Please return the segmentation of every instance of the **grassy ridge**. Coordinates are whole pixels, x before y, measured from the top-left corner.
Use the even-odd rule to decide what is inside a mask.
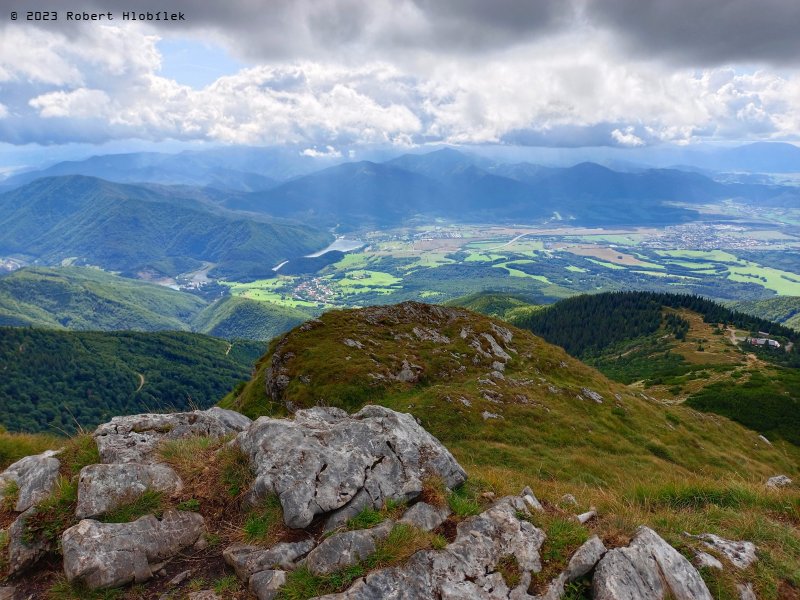
[[[300,309],[282,306],[273,303],[250,300],[242,297],[234,297],[228,296],[210,305],[192,319],[192,325],[196,330],[224,339],[242,339],[267,341],[310,318],[310,314]]]
[[[235,385],[250,376],[252,365],[265,348],[258,342],[237,342],[233,344],[206,336],[184,332],[139,333],[131,332],[65,332],[1,327],[0,332],[0,362],[4,371],[0,384],[0,422],[11,431],[31,431],[74,432],[78,427],[91,428],[115,415],[151,411],[208,407],[216,402]]]
[[[367,403],[377,403],[412,414],[453,452],[468,471],[472,482],[466,496],[479,502],[481,492],[514,493],[530,484],[548,508],[548,514],[536,519],[549,535],[543,551],[546,575],[562,568],[577,543],[569,515],[596,506],[601,516],[589,526],[611,546],[624,545],[639,525],[648,524],[689,557],[694,543],[682,533],[712,532],[729,538],[753,540],[759,547],[760,562],[746,574],[728,570],[720,575],[704,573],[718,598],[735,598],[735,582],[754,581],[760,598],[778,598],[778,586],[800,586],[800,494],[795,487],[777,497],[764,489],[765,479],[780,472],[797,478],[800,448],[776,440],[773,447],[760,441],[756,434],[720,416],[701,413],[684,406],[665,406],[607,378],[532,334],[512,327],[513,340],[504,347],[511,357],[501,377],[491,376],[492,360],[480,358],[461,331],[498,336],[491,320],[463,310],[436,317],[435,308],[412,304],[408,311],[395,307],[331,312],[273,342],[269,353],[260,361],[254,379],[225,398],[223,405],[239,409],[250,415],[285,414],[288,408],[322,403],[353,410]],[[267,369],[278,364],[290,380],[283,391],[268,396],[266,387],[274,381]],[[419,368],[417,381],[405,382],[389,377],[400,370],[403,359]],[[450,342],[423,340],[413,328],[431,328]],[[580,506],[570,510],[559,503],[563,493],[575,494]],[[601,405],[587,398],[587,388],[604,396]]]
[[[739,311],[780,323],[795,330],[800,331],[800,297],[794,296],[781,296],[763,300],[735,302],[728,304],[733,308]]]

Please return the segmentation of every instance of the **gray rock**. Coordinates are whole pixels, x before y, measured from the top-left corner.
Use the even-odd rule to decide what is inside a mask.
[[[9,575],[16,575],[24,571],[36,563],[49,549],[49,543],[44,540],[36,540],[29,543],[25,541],[25,521],[36,513],[36,508],[32,507],[20,515],[8,529],[8,569]]]
[[[607,552],[596,568],[592,583],[593,600],[635,600],[646,599],[660,600],[668,596],[676,600],[712,600],[712,596],[696,569],[680,554],[652,530],[646,527],[640,527],[629,547],[615,549]]]
[[[582,524],[586,523],[590,520],[597,517],[597,512],[593,507],[589,511],[576,515],[576,519]]]
[[[322,542],[308,554],[305,564],[314,575],[324,575],[329,574],[356,563],[375,553],[377,548],[376,544],[387,537],[395,524],[390,519],[370,529],[347,531],[335,534]]]
[[[767,488],[773,489],[777,489],[788,486],[792,484],[792,480],[788,477],[784,475],[777,475],[769,478],[766,484]]]
[[[694,562],[697,567],[700,568],[723,570],[723,564],[715,557],[708,553],[700,551],[696,553]]]
[[[494,413],[484,410],[481,414],[483,420],[502,419],[503,419],[503,416],[498,414]]]
[[[725,539],[713,534],[708,533],[690,537],[702,540],[707,547],[720,553],[732,563],[738,569],[746,569],[757,560],[756,552],[757,548],[752,542],[746,541],[734,541]]]
[[[59,453],[54,451],[47,451],[39,455],[25,457],[9,466],[0,476],[0,500],[2,500],[4,493],[9,485],[13,482],[18,490],[17,498],[14,510],[18,512],[24,512],[48,497],[58,481],[60,462],[55,456]]]
[[[180,492],[183,487],[181,479],[171,467],[161,464],[121,463],[123,464],[96,464],[85,467],[80,471],[78,490],[78,500],[75,516],[80,519],[98,516],[134,500],[147,490],[161,492],[170,495]]]
[[[0,600],[13,600],[16,590],[15,586],[2,586],[0,589]]]
[[[511,356],[500,346],[496,340],[491,334],[487,333],[482,333],[481,336],[484,339],[489,343],[491,349],[491,353],[500,360],[504,362],[511,360]]]
[[[431,328],[421,327],[417,326],[412,329],[413,334],[421,341],[430,341],[439,344],[448,344],[452,341],[448,337]]]
[[[544,512],[544,508],[540,502],[536,497],[532,489],[527,485],[523,490],[521,494],[522,499],[526,504],[530,510],[533,510],[537,512]]]
[[[565,572],[567,584],[573,582],[588,574],[597,564],[608,551],[598,536],[595,535],[585,542],[575,553],[570,560]]]
[[[249,585],[250,591],[260,600],[272,600],[277,596],[280,589],[286,582],[287,576],[285,572],[280,570],[266,570],[255,574],[250,578]]]
[[[745,584],[737,584],[737,590],[739,593],[740,600],[757,600],[757,597],[750,582]]]
[[[581,390],[582,395],[589,399],[594,401],[597,403],[603,403],[603,396],[597,392],[588,388],[584,387]]]
[[[575,506],[578,506],[578,503],[574,495],[570,494],[565,494],[561,497],[560,502],[563,504]]]
[[[602,542],[597,536],[593,536],[579,548],[570,560],[565,571],[561,572],[558,577],[551,581],[545,593],[535,596],[535,600],[559,600],[565,595],[565,584],[573,582],[590,573],[605,554],[607,550]]]
[[[205,530],[203,517],[195,512],[165,511],[161,521],[150,514],[131,523],[107,524],[85,519],[62,534],[62,547],[65,574],[69,581],[81,580],[91,589],[118,587],[134,581],[141,582],[150,579],[165,560],[169,559],[181,550],[194,544]]]
[[[399,523],[407,524],[425,531],[432,531],[441,525],[451,513],[448,506],[437,507],[424,502],[419,502],[407,510],[399,521]]]
[[[414,383],[419,380],[422,372],[422,367],[411,363],[407,360],[403,360],[400,371],[394,376],[396,380],[407,383]]]
[[[447,487],[453,488],[466,480],[466,474],[447,449],[421,427],[411,415],[399,413],[379,406],[367,406],[351,417],[341,410],[321,407],[298,411],[294,420],[261,417],[246,431],[237,436],[236,442],[249,458],[256,474],[255,480],[248,496],[253,504],[270,494],[276,494],[280,500],[286,525],[295,528],[307,527],[316,515],[335,511],[331,517],[333,523],[341,523],[343,515],[352,516],[367,504],[377,509],[382,507],[386,499],[407,500],[416,497],[422,490],[423,480],[429,477],[440,477]]]
[[[363,349],[363,345],[361,342],[348,338],[344,338],[343,341],[344,345],[350,347],[359,349]]]
[[[212,590],[201,590],[203,591],[191,592],[187,595],[187,600],[224,600]]]
[[[759,434],[758,438],[765,443],[770,446],[772,446],[772,444],[769,440],[768,438],[761,434]]]
[[[159,445],[166,440],[180,439],[194,436],[221,437],[242,431],[248,427],[251,422],[247,417],[235,412],[215,407],[206,411],[165,414],[144,414],[129,416],[115,417],[108,423],[99,426],[93,434],[103,463],[156,463],[155,454]]]
[[[168,586],[172,587],[176,587],[180,585],[190,578],[192,574],[192,570],[184,570],[173,577],[167,584]]]
[[[544,533],[525,520],[517,518],[518,512],[527,512],[520,497],[505,497],[481,514],[467,519],[458,525],[456,539],[441,551],[429,550],[417,552],[404,565],[375,571],[358,581],[347,591],[322,597],[326,600],[387,600],[440,598],[451,600],[508,598],[514,591],[509,590],[497,569],[498,562],[505,556],[514,555],[523,573],[523,585],[530,582],[529,573],[541,571],[539,550],[545,538]]]
[[[240,579],[246,582],[256,573],[278,567],[284,570],[291,570],[295,568],[297,561],[314,548],[314,539],[310,539],[292,543],[280,543],[268,549],[242,544],[235,544],[225,549],[223,556],[226,563],[233,568]]]

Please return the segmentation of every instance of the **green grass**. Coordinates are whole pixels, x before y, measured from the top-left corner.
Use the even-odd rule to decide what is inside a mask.
[[[358,515],[348,520],[346,524],[347,528],[353,530],[369,528],[382,522],[385,518],[381,511],[377,511],[369,507],[365,507]]]
[[[77,502],[77,479],[70,480],[62,476],[59,480],[52,494],[37,506],[35,512],[26,518],[24,523],[23,540],[28,544],[42,540],[52,547],[56,546],[62,533],[78,521],[74,515]]]
[[[259,506],[250,510],[246,517],[243,527],[244,540],[248,543],[263,544],[267,544],[274,540],[275,533],[281,529],[283,522],[282,508],[279,499],[275,496],[267,496]]]
[[[147,490],[131,501],[119,506],[105,514],[100,520],[106,523],[130,523],[146,515],[152,514],[160,518],[165,508],[165,499],[162,492]]]
[[[96,590],[91,590],[81,583],[75,582],[69,582],[64,575],[58,577],[57,581],[52,585],[46,593],[46,600],[119,600],[126,591],[118,589]]]
[[[479,514],[482,510],[480,503],[476,500],[474,496],[469,493],[469,486],[464,485],[452,491],[447,497],[447,502],[454,515],[463,518]]]

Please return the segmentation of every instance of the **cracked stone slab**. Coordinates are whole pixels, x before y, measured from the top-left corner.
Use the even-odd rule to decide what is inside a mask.
[[[244,544],[235,544],[225,549],[223,556],[226,563],[233,568],[240,579],[246,582],[255,574],[259,572],[279,567],[286,571],[294,569],[298,560],[310,552],[314,547],[314,540],[311,539],[292,543],[280,543],[268,549]]]
[[[327,575],[365,559],[377,551],[377,543],[386,538],[394,526],[392,521],[388,520],[372,528],[341,532],[327,538],[308,554],[305,563],[309,570],[315,575]]]
[[[453,488],[466,480],[466,473],[442,444],[420,426],[412,416],[378,406],[367,406],[352,416],[339,409],[318,407],[297,412],[294,420],[261,417],[246,431],[239,434],[235,442],[249,458],[256,477],[247,498],[254,504],[270,494],[276,494],[281,502],[285,524],[293,528],[307,527],[317,515],[333,512],[328,521],[328,529],[340,524],[368,505],[379,510],[387,499],[410,500],[421,492],[424,480],[429,477],[440,477],[447,487]]]
[[[79,477],[76,517],[82,519],[101,515],[135,499],[148,490],[164,493],[168,495],[179,493],[183,487],[181,479],[171,467],[161,464],[121,463],[123,464],[97,464],[84,467],[81,471]]]
[[[448,506],[443,506],[439,507],[423,502],[419,502],[406,510],[399,522],[400,523],[410,525],[424,531],[431,531],[437,528],[447,519],[451,512]]]
[[[608,551],[597,566],[592,582],[593,600],[639,600],[645,598],[655,600],[661,600],[667,597],[677,600],[713,600],[708,588],[694,566],[650,528],[641,526],[629,546]]]
[[[696,536],[689,536],[700,540],[710,549],[717,551],[730,561],[735,567],[742,570],[746,569],[757,560],[756,551],[757,549],[754,543],[747,541],[738,541],[728,540],[714,534],[707,533]]]
[[[530,573],[541,571],[539,551],[545,538],[544,532],[518,516],[519,512],[527,514],[524,502],[518,497],[506,497],[479,515],[466,519],[458,525],[456,539],[442,550],[428,550],[417,552],[404,565],[375,571],[360,579],[345,592],[323,596],[320,600],[373,600],[379,598],[387,600],[438,598],[451,600],[476,598],[489,600],[522,596],[530,580]],[[497,568],[501,558],[512,555],[527,576],[517,589],[509,590]]]
[[[16,503],[14,508],[15,512],[24,512],[48,497],[58,481],[60,462],[55,456],[59,453],[56,451],[47,451],[41,454],[25,457],[9,466],[0,476],[0,501],[10,483],[15,484],[18,490]]]
[[[103,463],[156,463],[155,454],[162,441],[198,436],[219,438],[244,431],[252,422],[249,418],[234,411],[214,407],[205,411],[164,414],[154,414],[150,413],[128,416],[114,417],[110,422],[100,425],[93,434]]]
[[[171,558],[181,550],[194,544],[205,530],[203,517],[197,513],[168,510],[160,520],[150,514],[131,523],[102,523],[92,520],[84,520],[64,532],[62,536],[62,546],[64,569],[68,581],[81,580],[91,589],[118,587],[133,582],[142,582],[152,578],[163,562]]]
[[[286,571],[276,570],[267,570],[255,574],[250,578],[249,585],[249,590],[260,600],[274,600],[277,596],[282,586],[286,584],[287,576]]]

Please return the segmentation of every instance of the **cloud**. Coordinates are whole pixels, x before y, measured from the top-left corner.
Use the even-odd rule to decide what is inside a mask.
[[[611,131],[611,136],[620,146],[633,147],[643,146],[645,142],[634,133],[634,127],[629,126],[623,131],[618,128]]]
[[[793,0],[674,0],[654,1],[630,0],[586,0],[586,18],[597,26],[609,29],[618,34],[630,52],[652,56],[660,56],[688,64],[709,66],[736,63],[761,63],[779,65],[800,65],[800,36],[796,30],[800,19],[800,3]]]
[[[9,113],[8,109],[4,104],[0,103],[0,119],[8,118],[9,114]]]

